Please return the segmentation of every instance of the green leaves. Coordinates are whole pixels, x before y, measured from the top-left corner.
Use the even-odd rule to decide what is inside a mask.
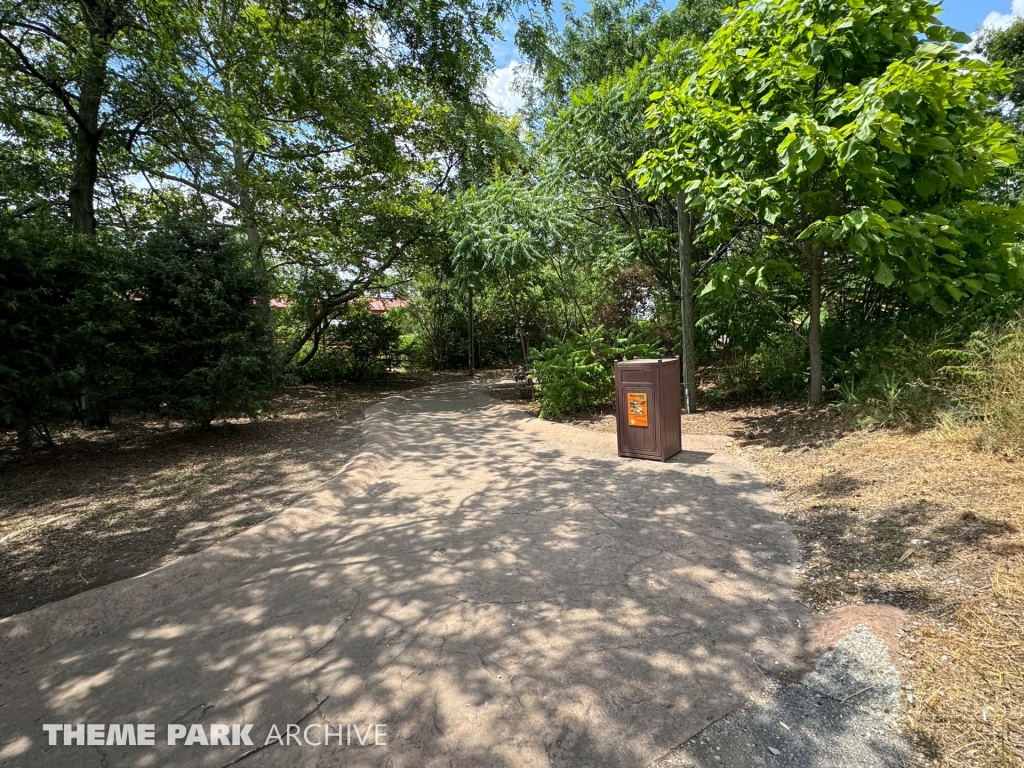
[[[835,0],[818,3],[783,0],[773,3],[742,3],[702,51],[699,74],[666,89],[648,111],[648,120],[661,142],[638,161],[636,178],[650,195],[686,187],[711,226],[706,238],[725,241],[741,226],[759,226],[792,244],[794,258],[803,258],[804,248],[820,249],[830,262],[852,257],[865,275],[888,287],[900,282],[918,300],[944,294],[931,303],[939,310],[989,284],[979,279],[980,269],[1016,284],[1018,264],[1001,244],[1018,239],[1020,213],[1003,211],[1007,224],[998,225],[993,210],[979,204],[998,167],[1017,160],[1009,129],[991,117],[1008,79],[1000,66],[960,57],[954,43],[961,35],[933,23],[937,6],[924,0],[890,0],[871,6]]]
[[[874,279],[879,283],[888,288],[896,279],[889,265],[883,261],[879,261],[875,269],[874,275]]]
[[[458,238],[455,255],[456,271],[460,273],[474,272],[482,274],[507,275],[522,279],[542,263],[546,254],[571,242],[571,233],[578,224],[572,219],[574,208],[560,196],[528,180],[514,177],[497,178],[484,188],[467,190],[459,197],[454,208],[452,227]]]
[[[591,331],[571,334],[563,341],[532,353],[531,359],[540,389],[541,409],[540,418],[549,418],[589,410],[599,406],[612,395],[614,366],[615,360],[656,357],[662,357],[666,352],[657,344],[653,344],[631,333],[609,341],[605,326],[599,326]]]

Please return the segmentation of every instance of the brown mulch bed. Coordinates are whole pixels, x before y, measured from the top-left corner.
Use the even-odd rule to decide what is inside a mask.
[[[803,556],[799,586],[803,601],[819,612],[850,606],[893,605],[907,612],[899,653],[907,693],[901,727],[917,748],[918,765],[1006,768],[1024,765],[1024,554],[1024,458],[984,451],[972,432],[903,426],[858,429],[854,419],[830,407],[812,413],[797,404],[718,405],[682,417],[683,433],[729,435],[735,440],[727,449],[745,455],[767,479],[801,543]],[[566,420],[588,430],[615,431],[615,420],[610,409]],[[520,400],[508,388],[491,394],[535,414],[538,409]]]
[[[58,450],[38,453],[35,465],[18,462],[11,434],[0,435],[0,618],[137,574],[210,546],[274,515],[337,473],[357,448],[362,414],[368,406],[393,393],[452,377],[427,375],[397,375],[382,384],[327,386],[293,386],[276,399],[265,418],[218,421],[205,433],[179,424],[125,417],[106,430],[67,429],[53,434]]]

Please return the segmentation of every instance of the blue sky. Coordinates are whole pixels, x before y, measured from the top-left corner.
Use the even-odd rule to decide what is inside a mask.
[[[1024,16],[1024,0],[943,0],[944,11],[939,17],[945,24],[970,34],[986,23],[996,26],[1007,26],[1014,15]],[[510,21],[504,26],[505,41],[496,40],[492,47],[495,58],[496,71],[489,81],[487,91],[494,103],[507,111],[514,111],[520,101],[517,96],[509,91],[514,66],[523,59],[513,44],[515,25]],[[588,0],[575,0],[576,14],[583,14],[589,5]],[[662,0],[666,8],[672,6],[677,0]]]

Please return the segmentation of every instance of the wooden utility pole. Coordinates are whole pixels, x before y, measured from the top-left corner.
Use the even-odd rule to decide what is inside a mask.
[[[677,196],[676,204],[680,279],[682,340],[680,353],[683,383],[683,404],[685,412],[689,414],[696,413],[696,382],[694,360],[694,337],[692,254],[692,213],[687,209],[684,195],[681,191]]]
[[[468,290],[468,320],[469,342],[469,354],[468,358],[469,366],[469,376],[474,377],[474,322],[473,299],[473,291],[471,283]]]

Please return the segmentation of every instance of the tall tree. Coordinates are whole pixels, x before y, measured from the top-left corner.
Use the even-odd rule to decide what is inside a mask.
[[[650,93],[694,70],[698,47],[719,24],[722,3],[712,0],[684,3],[665,13],[657,3],[628,0],[598,0],[582,16],[569,18],[562,32],[549,23],[542,29],[523,29],[534,69],[540,76],[542,96],[534,98],[546,116],[542,151],[553,160],[553,182],[572,188],[585,207],[581,213],[596,229],[594,236],[605,243],[606,265],[627,268],[639,263],[653,280],[659,313],[674,321],[684,362],[687,408],[694,408],[695,394],[692,359],[694,327],[692,319],[692,269],[688,268],[691,225],[683,233],[676,224],[684,220],[692,225],[700,222],[688,211],[676,212],[676,199],[668,194],[650,198],[640,190],[632,173],[638,158],[654,144],[643,126]]]
[[[528,330],[534,292],[543,285],[548,292],[557,292],[563,300],[563,307],[567,309],[575,299],[575,291],[568,285],[570,266],[580,255],[575,246],[581,239],[575,205],[564,197],[537,184],[535,179],[509,175],[492,181],[489,185],[465,190],[455,205],[452,228],[457,240],[453,271],[461,282],[468,285],[481,278],[500,288],[507,300],[516,326],[524,366],[529,365],[529,345]],[[561,330],[563,336],[571,330],[572,323],[568,321]]]
[[[556,108],[569,102],[573,91],[620,75],[643,60],[654,58],[662,42],[681,39],[704,40],[719,26],[722,8],[727,4],[721,0],[698,0],[682,3],[667,11],[655,0],[592,0],[587,11],[578,17],[570,11],[561,27],[548,15],[534,13],[520,23],[516,37],[538,81],[538,100],[544,105]]]
[[[62,170],[65,199],[73,230],[80,234],[93,234],[97,228],[96,199],[104,152],[117,152],[130,146],[140,130],[162,105],[153,92],[137,89],[147,66],[142,63],[142,51],[154,52],[154,43],[165,46],[164,56],[172,54],[174,34],[167,34],[165,7],[155,2],[138,4],[120,0],[0,0],[0,89],[6,94],[0,109],[0,122],[12,136],[46,138],[52,150],[65,154],[68,161]]]
[[[180,7],[192,20],[192,55],[166,74],[166,87],[188,106],[160,119],[143,140],[138,163],[145,174],[196,191],[222,210],[225,221],[245,234],[254,267],[261,280],[260,305],[269,319],[269,301],[273,292],[297,292],[296,309],[304,309],[304,326],[292,339],[285,354],[293,358],[315,331],[362,292],[385,285],[396,265],[414,258],[425,241],[437,235],[437,196],[445,190],[495,129],[476,90],[488,53],[479,40],[494,27],[492,19],[469,3],[411,5],[403,18],[390,3],[340,7],[302,2],[285,6],[228,0],[215,6],[195,0]]]
[[[1021,210],[992,203],[983,193],[999,167],[1016,161],[1010,129],[991,116],[1008,82],[1002,67],[960,56],[955,44],[967,38],[937,21],[938,5],[924,0],[887,0],[871,7],[859,0],[785,0],[775,3],[747,2],[738,7],[702,50],[700,69],[679,85],[656,95],[648,119],[663,141],[639,162],[639,180],[649,194],[682,191],[706,217],[705,238],[725,238],[743,221],[754,221],[777,243],[807,279],[810,405],[821,404],[823,393],[821,334],[822,309],[832,277],[851,265],[885,285],[899,281],[913,300],[928,301],[940,313],[954,301],[1021,281],[1024,262],[1016,243],[1022,222]],[[763,259],[733,273],[737,279],[764,282],[774,265]]]
[[[573,188],[584,204],[583,216],[599,228],[599,238],[618,246],[610,262],[621,265],[642,264],[659,290],[658,307],[675,326],[679,335],[688,410],[695,408],[696,392],[692,360],[694,326],[692,314],[693,257],[692,234],[701,222],[669,195],[648,196],[639,186],[633,172],[638,159],[653,146],[653,138],[645,129],[645,115],[650,93],[696,69],[698,40],[690,36],[675,40],[662,42],[659,54],[651,61],[645,58],[622,73],[574,90],[571,101],[547,121],[543,149],[553,161],[555,182]],[[696,254],[705,268],[710,260],[703,245]]]
[[[1011,86],[1007,96],[1018,109],[1024,105],[1024,20],[1018,17],[1007,29],[995,29],[983,28],[975,43],[975,47],[979,49],[990,62],[1002,62],[1008,67]]]

